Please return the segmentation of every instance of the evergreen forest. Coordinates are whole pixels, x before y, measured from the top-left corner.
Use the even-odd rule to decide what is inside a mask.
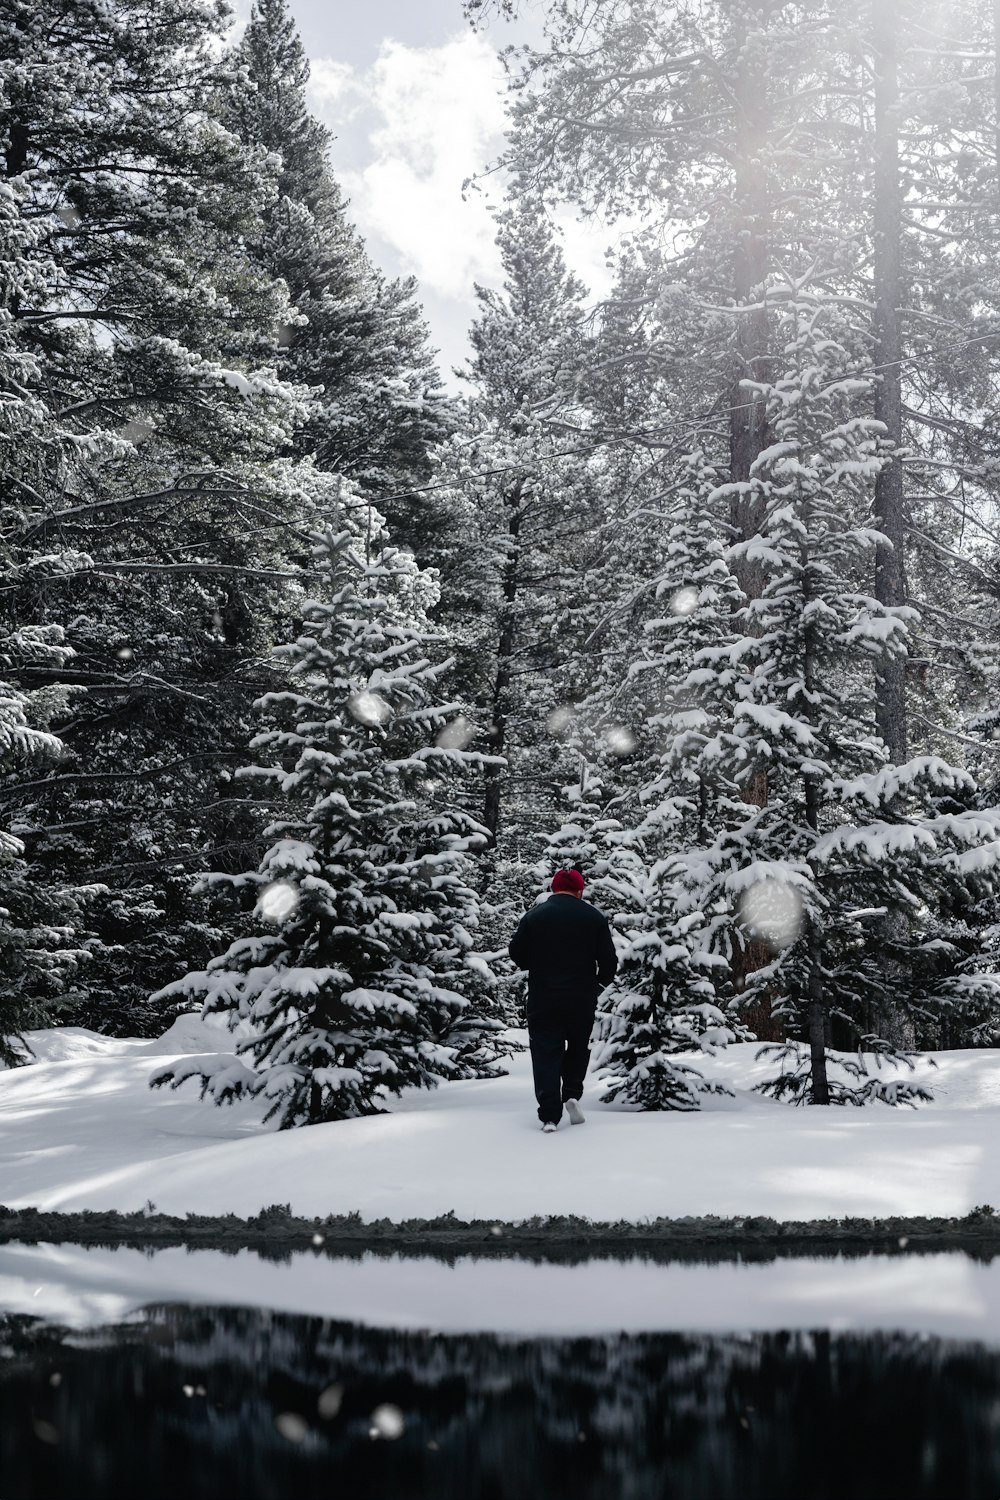
[[[917,1103],[924,1092],[889,1064],[926,1050],[998,1045],[1000,1003],[1000,10],[981,0],[544,0],[544,39],[505,52],[510,126],[500,159],[481,164],[504,197],[495,214],[503,284],[479,287],[462,380],[440,369],[414,281],[388,277],[367,252],[338,176],[336,143],[308,107],[309,64],[286,0],[257,0],[242,31],[219,0],[0,0],[0,1065],[27,1061],[26,1032],[55,1025],[152,1038],[192,1006],[227,1017],[240,1055],[187,1057],[153,1082],[197,1085],[217,1102],[259,1094],[281,1127],[376,1113],[404,1087],[495,1074],[523,1000],[506,942],[558,868],[577,867],[615,931],[620,971],[601,999],[594,1063],[613,1097],[647,1110],[696,1110],[706,1088],[697,1055],[755,1038],[773,1060],[766,1091],[793,1104]],[[566,208],[608,230],[611,293],[597,298],[566,261],[556,215]],[[519,0],[465,0],[465,21],[501,44]]]

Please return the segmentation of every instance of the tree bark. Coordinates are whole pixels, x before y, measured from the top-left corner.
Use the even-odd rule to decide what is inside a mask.
[[[763,301],[768,259],[769,197],[763,155],[769,124],[766,80],[759,57],[751,54],[745,25],[738,37],[740,56],[734,83],[736,114],[734,181],[736,220],[734,225],[733,290],[738,307]],[[753,398],[739,383],[745,379],[767,379],[769,334],[766,308],[741,313],[737,323],[734,364],[730,398],[730,482],[746,487],[754,463],[767,443],[766,400]],[[732,965],[733,983],[738,994],[744,990],[749,976],[770,962],[773,956],[767,943],[754,939],[735,951]],[[746,493],[734,492],[730,505],[730,520],[735,537],[744,541],[758,533],[763,518],[762,501],[753,502]],[[784,1029],[773,1020],[770,996],[760,995],[743,1015],[760,1040],[781,1040]],[[768,798],[767,772],[759,769],[742,788],[743,800],[754,807],[766,807]],[[746,598],[758,598],[761,585],[757,570],[743,563],[734,570]]]
[[[821,961],[818,942],[815,933],[811,933],[808,941],[809,983],[808,1032],[810,1052],[810,1105],[830,1105],[830,1096],[826,1062],[827,1030],[827,1018],[824,1000]]]
[[[898,128],[899,96],[896,51],[897,8],[887,0],[873,0],[875,153],[873,222],[875,362],[880,375],[875,387],[875,416],[884,426],[893,452],[876,479],[874,512],[876,524],[887,540],[876,548],[875,597],[885,605],[898,606],[905,604],[904,494],[902,461],[899,455],[902,438],[901,353],[900,314],[901,292],[901,219]],[[907,757],[907,725],[904,657],[881,663],[876,682],[878,727],[892,762],[901,764]]]
[[[519,580],[520,528],[522,516],[523,484],[520,480],[506,499],[507,533],[507,553],[501,575],[502,603],[497,646],[497,666],[491,698],[492,736],[492,752],[501,757],[506,753],[509,697],[513,657],[516,640],[516,609]],[[500,825],[504,767],[494,766],[488,769],[485,780],[483,821],[489,832],[491,846],[496,844]]]
[[[808,988],[807,1027],[810,1052],[810,1105],[830,1105],[830,1095],[827,1071],[827,1053],[830,1016],[823,980],[822,955],[818,932],[810,920],[807,944]],[[815,775],[805,774],[803,787],[806,824],[814,836],[818,836],[820,824],[820,794]],[[809,624],[805,631],[804,677],[807,691],[811,693],[815,682],[815,627]],[[807,607],[810,601],[807,590],[803,602]]]
[[[27,165],[29,145],[29,137],[27,128],[21,120],[15,117],[10,121],[5,162],[5,176],[8,181],[22,173]],[[22,300],[20,294],[12,291],[7,299],[6,310],[14,319],[20,318],[22,310]],[[19,30],[24,28],[19,22]]]
[[[24,113],[26,103],[23,92],[19,90],[19,97],[16,106],[22,113],[12,115],[9,122],[5,169],[7,179],[20,175],[27,167],[30,137]],[[24,36],[28,34],[34,23],[27,6],[16,10],[14,17],[14,30]],[[20,60],[16,55],[12,58],[8,55],[2,62],[9,64]],[[31,114],[30,107],[28,113],[29,119]]]
[[[873,246],[875,362],[880,375],[875,387],[875,416],[883,425],[893,453],[875,481],[874,522],[887,539],[876,547],[875,596],[882,604],[899,607],[905,603],[904,475],[900,451],[902,440],[901,348],[902,255],[901,196],[899,174],[899,94],[897,57],[898,7],[892,0],[872,0],[874,87],[874,161]],[[899,765],[907,761],[908,745],[905,656],[882,662],[876,674],[876,721],[891,763]],[[895,1045],[911,1048],[915,1040],[912,1024],[891,998],[898,981],[898,965],[890,960],[884,965],[885,993],[873,1019],[876,1032]],[[901,946],[905,940],[906,916],[901,910],[890,910],[882,923],[883,936],[891,946]]]
[[[733,290],[738,307],[761,301],[767,272],[769,207],[767,179],[761,155],[767,138],[766,82],[749,57],[744,34],[735,82],[736,110],[736,157],[734,169],[736,220],[734,225]],[[730,479],[733,484],[746,485],[752,467],[766,443],[766,401],[753,399],[740,385],[740,380],[765,378],[768,366],[768,320],[765,308],[742,313],[738,318],[730,406]],[[760,502],[753,504],[745,494],[734,493],[731,502],[731,520],[735,533],[744,540],[758,533],[763,515]],[[750,597],[759,595],[759,581],[749,576],[739,580]]]
[[[5,176],[9,179],[20,175],[26,169],[29,145],[29,137],[26,125],[20,119],[14,119],[10,122],[5,163]]]
[[[1000,186],[1000,0],[993,0],[993,14],[994,72],[993,77],[994,91],[996,171],[997,171],[998,186]]]

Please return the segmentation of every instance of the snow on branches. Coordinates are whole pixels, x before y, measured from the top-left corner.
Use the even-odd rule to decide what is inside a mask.
[[[314,540],[314,584],[298,638],[278,652],[288,671],[288,685],[260,700],[268,722],[251,747],[264,757],[245,774],[272,783],[284,812],[268,831],[273,841],[254,872],[212,881],[255,893],[259,930],[161,994],[203,999],[204,1009],[250,1025],[250,1035],[237,1043],[243,1071],[210,1063],[161,1071],[152,1082],[174,1086],[196,1074],[213,1098],[262,1093],[283,1127],[378,1112],[407,1085],[431,1086],[440,1079],[495,1072],[495,1024],[477,1014],[492,977],[473,949],[478,914],[470,858],[486,841],[483,829],[455,803],[453,787],[482,761],[474,751],[435,744],[455,710],[437,697],[436,639],[419,607],[425,583],[410,554],[391,549],[367,521],[361,529],[347,506],[348,526]],[[388,712],[371,715],[358,707],[375,696]]]

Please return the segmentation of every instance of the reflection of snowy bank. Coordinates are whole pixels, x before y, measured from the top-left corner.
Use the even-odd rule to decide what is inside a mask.
[[[534,1117],[528,1057],[513,1055],[505,1078],[442,1085],[432,1092],[408,1092],[390,1114],[279,1133],[262,1126],[260,1104],[219,1108],[188,1091],[155,1094],[147,1085],[152,1070],[169,1059],[231,1048],[229,1033],[186,1015],[158,1042],[120,1041],[73,1029],[32,1034],[38,1062],[0,1075],[0,1203],[44,1208],[140,1210],[150,1199],[162,1213],[253,1214],[277,1202],[306,1217],[358,1212],[364,1220],[432,1217],[453,1211],[461,1219],[520,1221],[538,1215],[571,1215],[608,1222],[692,1215],[768,1215],[780,1220],[903,1215],[964,1215],[981,1203],[1000,1205],[1000,1156],[992,1146],[1000,1130],[1000,1050],[953,1052],[919,1059],[915,1078],[933,1089],[935,1101],[916,1110],[791,1109],[750,1092],[768,1070],[752,1043],[690,1060],[733,1091],[692,1114],[635,1114],[587,1099],[588,1125],[543,1138]]]
[[[325,1257],[302,1251],[279,1263],[250,1252],[114,1249],[11,1245],[0,1247],[0,1312],[29,1314],[78,1328],[120,1321],[144,1305],[174,1303],[260,1307],[378,1327],[533,1336],[669,1331],[740,1333],[780,1329],[897,1330],[1000,1344],[1000,1258],[985,1265],[957,1251],[923,1256],[803,1257],[765,1263],[655,1264],[641,1259],[597,1258],[572,1266],[461,1256],[452,1264],[428,1258],[397,1256]]]

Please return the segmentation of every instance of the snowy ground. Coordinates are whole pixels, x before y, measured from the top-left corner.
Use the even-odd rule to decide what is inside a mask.
[[[169,1057],[224,1048],[228,1035],[186,1016],[155,1042],[114,1040],[73,1028],[32,1034],[36,1063],[0,1074],[0,1204],[65,1210],[142,1208],[150,1199],[160,1212],[252,1215],[271,1203],[288,1203],[297,1215],[360,1213],[363,1219],[433,1217],[452,1210],[458,1217],[520,1220],[534,1215],[573,1214],[597,1220],[642,1220],[659,1216],[764,1214],[780,1219],[899,1215],[962,1215],[980,1203],[1000,1204],[1000,1050],[956,1052],[921,1059],[917,1076],[936,1090],[935,1102],[916,1109],[792,1109],[747,1092],[764,1070],[753,1044],[734,1047],[704,1068],[737,1091],[698,1114],[636,1114],[585,1099],[588,1123],[546,1136],[537,1127],[527,1054],[514,1054],[509,1077],[411,1092],[388,1115],[280,1133],[261,1125],[258,1106],[219,1107],[199,1101],[194,1084],[174,1092],[149,1090],[148,1074]]]

